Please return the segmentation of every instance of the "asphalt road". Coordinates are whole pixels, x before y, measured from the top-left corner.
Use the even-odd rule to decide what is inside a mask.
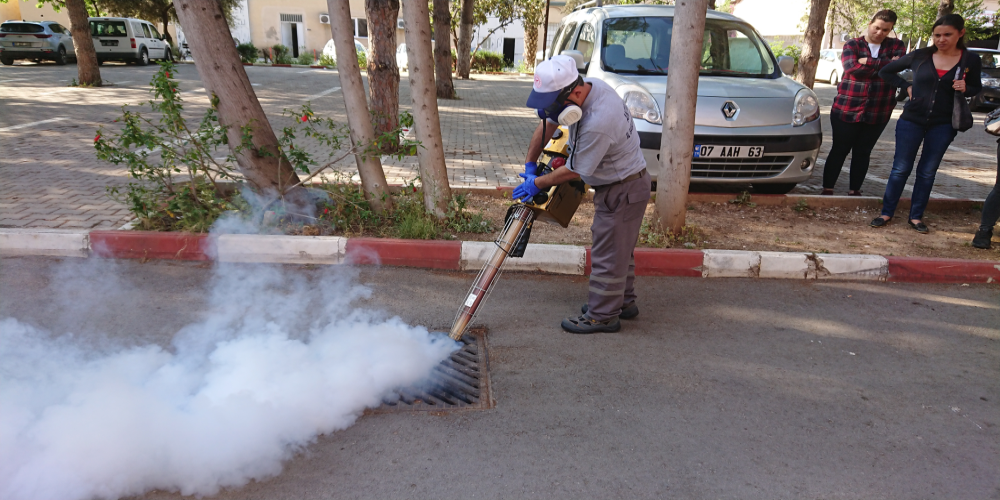
[[[576,337],[560,331],[558,320],[574,312],[586,296],[586,278],[506,274],[477,321],[487,325],[494,410],[367,415],[347,430],[323,436],[289,461],[279,476],[220,494],[217,498],[248,499],[377,498],[902,498],[997,499],[1000,489],[1000,287],[721,279],[639,278],[641,316],[618,333]],[[118,261],[114,269],[90,270],[86,290],[65,280],[68,265],[51,258],[6,258],[0,261],[0,318],[12,317],[56,331],[103,332],[124,343],[169,345],[171,334],[206,313],[203,301],[211,274],[208,263]],[[383,309],[413,324],[445,329],[472,279],[471,274],[387,268],[364,268],[359,279],[374,291],[363,306]],[[318,269],[288,266],[285,272],[315,277]],[[154,492],[143,499],[177,498],[175,494]]]

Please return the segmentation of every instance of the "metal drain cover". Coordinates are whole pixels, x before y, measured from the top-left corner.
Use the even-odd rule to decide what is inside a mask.
[[[369,411],[375,413],[402,411],[440,411],[458,409],[487,409],[493,406],[488,376],[488,360],[485,337],[486,331],[485,327],[473,327],[461,339],[462,347],[436,367],[430,381],[423,387],[401,389],[384,399],[381,406]]]

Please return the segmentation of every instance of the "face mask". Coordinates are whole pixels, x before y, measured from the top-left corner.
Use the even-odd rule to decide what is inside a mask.
[[[542,119],[550,119],[558,123],[563,126],[569,126],[579,121],[582,117],[582,109],[578,106],[574,104],[564,104],[566,103],[557,102],[545,109],[537,110],[538,116]]]

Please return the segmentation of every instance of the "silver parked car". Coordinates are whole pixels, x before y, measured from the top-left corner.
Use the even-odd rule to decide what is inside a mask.
[[[101,18],[89,18],[91,32],[99,65],[105,61],[122,61],[146,66],[152,59],[173,60],[173,56],[170,46],[152,24],[146,21],[130,18],[99,17]]]
[[[55,22],[6,21],[0,24],[0,62],[5,65],[12,65],[17,59],[42,60],[51,60],[63,66],[70,59],[76,60],[72,37],[69,30]]]
[[[786,193],[811,176],[822,140],[818,100],[813,91],[784,75],[768,46],[749,24],[729,14],[709,10],[702,45],[704,55],[699,79],[692,181],[697,183],[738,184],[751,183],[758,193]],[[658,172],[662,125],[661,117],[668,80],[668,67],[674,8],[670,6],[632,5],[589,7],[585,4],[564,18],[555,36],[549,56],[562,53],[576,58],[582,75],[606,81],[623,97],[635,120],[648,169],[654,178]]]

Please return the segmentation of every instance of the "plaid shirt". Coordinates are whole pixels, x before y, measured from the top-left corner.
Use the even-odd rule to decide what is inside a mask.
[[[842,60],[844,74],[832,107],[831,116],[835,116],[842,121],[852,123],[862,122],[871,124],[888,122],[896,103],[895,97],[896,88],[879,77],[877,72],[894,58],[905,56],[905,45],[896,38],[886,38],[881,45],[878,58],[872,58],[868,44],[863,36],[849,41],[843,47]],[[857,62],[863,58],[868,58],[864,64]]]

